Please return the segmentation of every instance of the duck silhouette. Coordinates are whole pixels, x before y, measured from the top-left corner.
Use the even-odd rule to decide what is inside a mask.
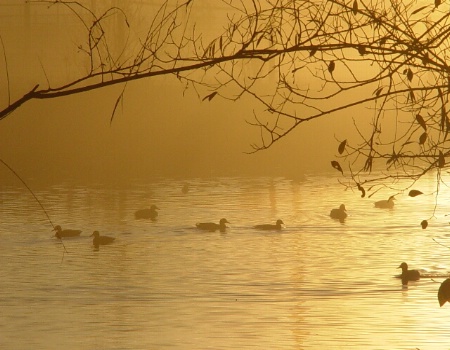
[[[53,230],[54,231],[56,231],[55,236],[60,239],[63,238],[71,237],[75,237],[80,235],[82,231],[80,230],[76,230],[68,229],[62,230],[62,229],[60,225],[56,225]]]
[[[138,219],[151,219],[153,220],[157,218],[158,214],[157,210],[159,210],[159,208],[155,205],[153,205],[149,208],[151,209],[142,209],[135,212],[135,218]]]
[[[332,209],[330,213],[330,217],[334,219],[343,220],[347,217],[347,214],[346,209],[344,204],[341,204],[339,208],[337,209]]]
[[[227,220],[228,219],[222,218],[219,222],[219,224],[210,222],[204,223],[196,223],[196,227],[201,230],[213,232],[217,230],[219,230],[222,232],[226,231],[227,226],[224,224],[229,223]]]
[[[450,278],[447,278],[441,285],[438,291],[438,300],[441,307],[446,303],[444,302],[449,302],[450,304]]]
[[[381,200],[374,203],[374,205],[376,208],[380,208],[391,209],[394,207],[394,202],[395,198],[394,196],[390,196],[387,200]]]
[[[408,281],[414,281],[419,280],[421,276],[419,271],[417,270],[409,270],[408,268],[408,264],[405,262],[403,262],[397,267],[402,269],[402,273],[400,276],[400,277],[402,280],[403,284],[407,284]]]
[[[94,231],[91,237],[94,236],[93,241],[93,245],[98,247],[100,245],[105,245],[113,243],[113,242],[115,239],[114,237],[104,236],[100,236],[100,235],[99,231]]]
[[[276,222],[276,224],[263,224],[252,226],[256,229],[261,230],[271,231],[276,230],[280,230],[282,229],[282,225],[284,225],[284,222],[280,219],[279,218]]]

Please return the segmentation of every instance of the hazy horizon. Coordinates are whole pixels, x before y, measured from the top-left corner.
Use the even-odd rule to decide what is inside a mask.
[[[330,170],[330,162],[335,154],[338,144],[335,138],[345,136],[342,132],[348,126],[340,122],[341,117],[335,116],[306,125],[266,150],[251,154],[251,144],[259,142],[259,130],[245,122],[253,119],[253,111],[261,114],[261,107],[248,97],[232,102],[217,97],[210,101],[202,101],[191,88],[184,92],[184,86],[173,76],[128,83],[124,97],[110,126],[110,119],[115,102],[122,90],[122,85],[56,99],[34,100],[24,105],[1,122],[0,133],[2,150],[0,156],[23,177],[54,181],[72,178],[98,179],[161,176],[181,177],[259,175],[294,177],[316,171]],[[37,84],[44,89],[50,81],[51,87],[74,76],[83,69],[84,56],[76,46],[81,37],[77,31],[79,23],[60,6],[48,7],[26,4],[19,5],[11,3],[2,7],[4,21],[0,29],[7,59],[11,100],[24,94]],[[8,95],[5,62],[0,61],[2,104],[6,106]],[[22,27],[17,19],[21,19],[26,25]]]

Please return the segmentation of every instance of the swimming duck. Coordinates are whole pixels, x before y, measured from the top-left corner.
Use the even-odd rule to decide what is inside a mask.
[[[60,239],[62,238],[79,236],[80,235],[82,231],[80,230],[76,230],[68,229],[62,230],[61,226],[60,225],[56,225],[53,230],[54,231],[56,231],[55,236]]]
[[[394,196],[390,196],[387,200],[381,200],[374,203],[375,207],[377,208],[381,208],[392,209],[394,206],[394,202],[395,198]]]
[[[100,236],[99,231],[94,231],[91,237],[94,236],[93,241],[93,245],[95,246],[104,245],[112,243],[115,239],[114,237],[104,236]]]
[[[330,217],[334,219],[344,220],[347,216],[346,209],[344,204],[341,204],[339,208],[337,209],[332,209],[330,213]]]
[[[158,217],[158,213],[159,212],[155,211],[160,209],[155,205],[153,205],[149,208],[151,209],[145,209],[139,210],[135,212],[135,218],[138,219],[156,219],[157,215]]]
[[[408,270],[408,265],[406,262],[402,262],[398,268],[400,268],[402,269],[402,273],[400,276],[403,282],[419,280],[421,276],[419,271],[417,270]]]
[[[447,278],[441,285],[438,291],[438,300],[441,307],[446,303],[444,302],[449,302],[450,304],[450,278]]]
[[[254,227],[255,229],[264,230],[280,230],[282,229],[282,225],[284,225],[284,223],[282,220],[278,219],[276,222],[276,224],[267,224],[255,225]]]
[[[224,232],[227,227],[227,226],[224,224],[229,223],[225,218],[222,218],[219,223],[219,224],[209,222],[207,223],[197,223],[196,226],[197,228],[202,230],[214,232],[213,231],[219,230],[222,232]]]

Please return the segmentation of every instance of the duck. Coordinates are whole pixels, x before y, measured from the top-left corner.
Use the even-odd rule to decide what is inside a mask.
[[[347,216],[346,209],[344,204],[341,204],[339,208],[337,209],[332,209],[330,213],[330,217],[334,219],[344,220]]]
[[[62,229],[60,225],[56,225],[53,230],[54,231],[56,231],[55,236],[60,239],[64,237],[64,238],[71,237],[75,237],[80,235],[82,231],[80,230],[67,229],[63,230]]]
[[[394,202],[395,198],[394,196],[390,196],[387,200],[381,200],[374,203],[374,205],[376,208],[380,208],[391,209],[394,207]]]
[[[153,205],[149,208],[151,209],[142,209],[135,212],[135,218],[138,219],[151,219],[153,220],[157,218],[158,214],[157,210],[161,210],[155,205]]]
[[[219,221],[219,224],[214,223],[210,222],[204,223],[196,223],[196,227],[201,230],[213,232],[217,230],[219,230],[222,232],[224,232],[227,227],[225,224],[230,222],[227,221],[227,219],[223,218]]]
[[[282,229],[282,225],[284,225],[284,222],[280,219],[279,218],[276,222],[276,224],[262,224],[253,226],[253,228],[260,230],[264,230],[268,231],[273,230],[280,230]]]
[[[417,270],[408,270],[408,264],[405,262],[403,262],[397,267],[402,269],[402,273],[400,276],[403,282],[419,280],[421,276],[419,271]]]
[[[93,241],[93,245],[95,246],[111,244],[115,239],[114,237],[104,236],[100,236],[100,235],[99,231],[94,231],[91,237],[94,236]]]
[[[438,291],[438,300],[441,308],[446,302],[449,302],[450,304],[450,278],[447,278],[441,285]]]

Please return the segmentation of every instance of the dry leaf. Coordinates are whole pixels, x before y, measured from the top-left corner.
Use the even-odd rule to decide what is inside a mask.
[[[341,142],[338,148],[339,155],[340,153],[341,155],[344,151],[346,146],[347,140],[345,140]]]
[[[425,131],[420,137],[419,140],[419,144],[424,144],[426,140],[428,135],[427,134]]]
[[[411,197],[415,197],[422,194],[424,193],[418,190],[411,190],[408,195]]]
[[[443,168],[445,165],[445,158],[442,152],[443,151],[439,151],[438,166],[439,168]]]
[[[343,171],[340,165],[337,161],[331,161],[331,163],[332,167],[339,171],[343,174]]]
[[[357,186],[359,191],[361,191],[361,198],[364,198],[365,197],[365,193],[366,193],[364,188],[358,183]]]
[[[358,11],[358,5],[357,0],[354,0],[352,11],[354,15],[356,15]]]
[[[422,128],[423,128],[426,132],[427,128],[426,124],[423,118],[420,114],[417,114],[416,117],[417,122],[419,123]]]
[[[204,97],[202,100],[203,101],[207,99],[210,101],[213,99],[211,98],[214,98],[217,93],[218,92],[214,92]]]
[[[328,66],[328,71],[332,74],[335,68],[335,63],[334,61],[330,61],[329,65]]]

